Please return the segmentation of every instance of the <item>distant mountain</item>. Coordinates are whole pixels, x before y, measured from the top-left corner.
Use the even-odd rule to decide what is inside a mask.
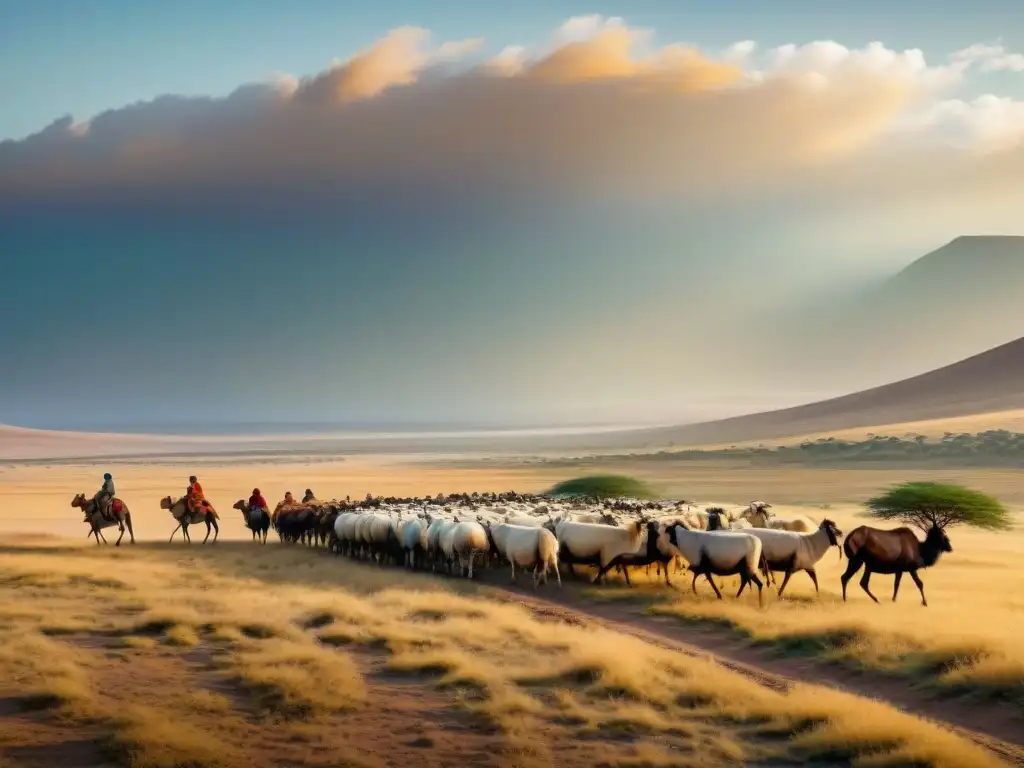
[[[780,387],[792,388],[799,383],[810,382],[824,390],[864,388],[949,364],[972,354],[1024,336],[1024,236],[964,236],[920,258],[887,279],[863,283],[828,295],[816,296],[790,308],[781,308],[775,321],[765,317],[766,332],[756,358],[756,367],[771,372]]]
[[[919,297],[923,299],[947,298],[954,300],[966,291],[973,295],[983,291],[990,291],[998,295],[1006,292],[1008,285],[1018,285],[1024,282],[1024,236],[962,236],[915,261],[890,280],[884,289],[904,299]]]
[[[647,443],[689,445],[763,440],[903,422],[963,416],[1024,408],[1024,337],[943,368],[897,382],[839,397],[796,407],[704,423],[645,431]]]

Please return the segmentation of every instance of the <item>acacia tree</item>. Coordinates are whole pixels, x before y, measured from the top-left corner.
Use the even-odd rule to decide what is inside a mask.
[[[891,488],[881,495],[866,501],[871,517],[889,521],[898,521],[908,525],[916,525],[926,532],[933,526],[940,529],[961,524],[989,530],[1005,530],[1011,527],[1010,515],[1006,508],[992,496],[957,485],[928,482],[909,482]]]

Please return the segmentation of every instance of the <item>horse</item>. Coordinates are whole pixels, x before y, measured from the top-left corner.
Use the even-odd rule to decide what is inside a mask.
[[[105,517],[97,507],[96,502],[80,493],[75,496],[71,503],[71,507],[83,509],[84,521],[90,524],[90,530],[86,537],[93,536],[99,546],[101,538],[105,545],[106,540],[102,533],[103,528],[118,525],[120,534],[114,545],[119,546],[123,538],[126,528],[130,536],[130,543],[135,544],[130,512],[122,500],[115,497],[110,501],[110,509],[115,518],[112,519]]]
[[[242,512],[244,524],[252,533],[252,537],[253,541],[260,541],[265,545],[270,525],[270,513],[265,509],[250,509],[248,502],[243,499],[239,499],[232,507]]]
[[[171,496],[167,496],[161,500],[160,507],[169,511],[178,522],[178,526],[172,532],[169,541],[173,541],[173,537],[179,528],[182,530],[183,537],[187,543],[192,543],[188,531],[189,525],[205,522],[207,529],[207,533],[202,543],[207,543],[212,529],[214,533],[214,544],[219,534],[218,515],[212,506],[208,501],[202,500],[203,512],[189,514],[186,497],[173,501]]]

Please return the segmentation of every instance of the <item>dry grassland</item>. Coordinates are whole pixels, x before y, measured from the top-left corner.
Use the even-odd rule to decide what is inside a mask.
[[[766,591],[766,610],[747,600],[716,600],[705,582],[696,596],[689,590],[690,578],[679,577],[680,592],[668,594],[661,588],[639,587],[637,598],[651,603],[650,612],[727,625],[746,636],[789,655],[807,655],[838,661],[862,669],[897,675],[942,693],[974,696],[1005,702],[1024,711],[1024,571],[1024,490],[1019,471],[978,469],[907,470],[783,468],[750,467],[728,462],[701,463],[626,461],[619,469],[649,481],[675,496],[700,499],[701,504],[729,506],[756,498],[773,501],[777,515],[804,514],[818,522],[828,516],[846,533],[858,525],[869,524],[860,502],[888,486],[909,479],[951,481],[991,493],[1012,507],[1018,523],[1013,532],[993,533],[957,528],[950,531],[954,551],[922,573],[930,605],[923,609],[916,587],[904,580],[897,603],[891,603],[893,577],[874,575],[871,589],[882,603],[876,606],[859,587],[859,573],[848,585],[848,601],[843,604],[839,578],[846,566],[835,549],[826,554],[819,566],[820,597],[806,575],[794,575],[781,602]]]
[[[258,482],[270,499],[311,485],[322,496],[545,488],[567,476],[566,468],[546,465],[461,467],[359,460],[333,463],[214,466],[199,471],[208,493],[225,513],[218,548],[148,545],[117,549],[86,546],[80,521],[67,505],[73,493],[90,488],[98,467],[5,467],[0,472],[2,528],[81,536],[82,546],[7,536],[0,566],[0,766],[109,765],[165,766],[384,765],[382,757],[435,764],[471,754],[478,765],[729,765],[783,765],[811,758],[872,764],[989,765],[993,759],[945,730],[832,690],[799,685],[781,693],[719,667],[622,634],[545,620],[476,586],[354,564],[316,552],[227,541],[249,535],[227,507]],[[922,609],[913,583],[903,584],[899,603],[890,603],[892,577],[875,576],[872,587],[883,604],[873,605],[854,580],[845,605],[838,594],[842,564],[832,549],[819,566],[819,597],[805,575],[794,576],[781,603],[769,592],[763,610],[748,599],[716,601],[705,583],[696,598],[681,575],[672,593],[636,577],[637,588],[590,590],[576,604],[616,602],[678,621],[683,628],[713,627],[790,657],[817,657],[956,696],[968,695],[1024,708],[1024,532],[993,534],[953,529],[954,552],[923,573],[930,605]],[[638,460],[613,467],[652,482],[667,495],[735,505],[756,497],[772,501],[781,515],[791,511],[836,520],[845,532],[862,522],[857,503],[890,484],[910,479],[950,480],[988,491],[1020,510],[1024,489],[1012,470],[901,470],[784,468]],[[165,539],[173,525],[156,501],[179,485],[182,467],[136,464],[115,467],[119,493],[130,504],[140,542]]]
[[[804,684],[776,692],[718,666],[616,633],[543,620],[522,607],[490,600],[481,587],[347,562],[322,552],[236,542],[206,548],[143,544],[119,550],[41,541],[5,546],[0,555],[0,671],[6,689],[0,703],[0,756],[13,766],[60,765],[206,766],[439,764],[641,766],[788,765],[820,760],[829,764],[975,766],[998,765],[987,753],[938,727],[873,702]]]
[[[778,600],[774,589],[767,590],[764,609],[748,598],[716,600],[706,582],[698,581],[698,594],[692,593],[690,576],[677,576],[677,593],[645,584],[632,592],[620,590],[614,597],[646,601],[649,612],[693,621],[727,625],[748,638],[788,656],[810,656],[842,663],[860,670],[899,676],[942,694],[977,697],[1013,705],[1024,718],[1024,596],[1024,535],[1018,532],[995,534],[956,529],[950,531],[955,552],[944,556],[936,566],[921,572],[930,604],[923,608],[914,582],[902,583],[898,602],[892,603],[893,576],[873,575],[870,587],[881,603],[875,605],[859,586],[860,573],[849,582],[846,604],[842,601],[840,579],[847,562],[832,548],[817,567],[821,593],[817,596],[810,578],[800,573],[791,578],[784,599]],[[866,522],[853,507],[818,509],[777,507],[778,514],[793,512],[836,521],[845,533]],[[723,580],[734,592],[739,580]],[[589,596],[601,598],[596,589]],[[643,585],[643,576],[633,580]]]

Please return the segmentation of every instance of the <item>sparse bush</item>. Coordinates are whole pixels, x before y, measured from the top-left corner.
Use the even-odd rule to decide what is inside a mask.
[[[576,478],[559,483],[550,491],[550,495],[559,498],[584,498],[601,499],[620,498],[653,499],[657,497],[657,493],[647,484],[633,477],[618,475],[594,475]]]

